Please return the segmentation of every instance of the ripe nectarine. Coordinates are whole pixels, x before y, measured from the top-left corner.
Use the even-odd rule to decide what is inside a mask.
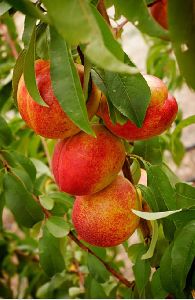
[[[72,218],[74,226],[78,234],[79,238],[93,245],[103,247],[110,247],[118,245],[128,239],[139,225],[139,219],[136,215],[132,213],[131,209],[139,209],[140,207],[135,188],[127,179],[119,175],[111,184],[104,189],[92,195],[82,196],[77,196],[73,207]]]
[[[160,134],[170,127],[176,116],[178,109],[177,103],[174,97],[169,94],[167,89],[165,85],[161,80],[154,76],[150,75],[146,75],[144,76],[151,90],[151,96],[150,103],[147,110],[144,121],[141,128],[138,128],[133,122],[129,120],[125,124],[121,125],[119,123],[113,124],[110,118],[108,105],[105,96],[102,96],[97,114],[102,118],[106,126],[110,131],[118,136],[130,141],[138,140],[142,140],[150,138]]]
[[[151,13],[154,18],[163,28],[168,29],[167,14],[167,0],[159,0],[159,1],[153,4],[150,9]]]
[[[61,141],[57,144],[54,151],[52,163],[54,176],[57,183],[62,191],[75,195],[85,195],[94,193],[104,188],[108,185],[115,179],[123,164],[125,159],[125,149],[123,144],[120,139],[115,136],[102,125],[95,125],[92,127],[97,137],[90,136],[83,132],[81,132],[76,135]]]
[[[58,101],[53,92],[52,87],[50,75],[50,65],[49,61],[37,60],[35,63],[35,67],[36,79],[39,91],[42,97],[45,102],[49,107],[43,106],[35,102],[29,94],[25,84],[23,75],[21,76],[18,87],[17,96],[18,108],[21,115],[24,120],[28,125],[31,128],[38,134],[46,138],[61,139],[71,136],[79,132],[80,130],[70,119],[67,115],[62,109]],[[92,82],[92,89],[88,100],[86,104],[88,112],[89,118],[90,118],[95,114],[99,106],[100,92]],[[83,66],[77,64],[76,67],[80,78],[81,84],[83,84],[84,70]],[[66,90],[63,92],[66,93]]]

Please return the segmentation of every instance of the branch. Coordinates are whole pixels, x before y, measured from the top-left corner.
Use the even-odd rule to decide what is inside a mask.
[[[18,56],[18,53],[14,43],[10,36],[7,26],[4,24],[0,24],[1,33],[4,39],[7,43],[9,46],[11,50],[12,55],[16,60]]]
[[[111,25],[110,20],[108,15],[104,4],[104,0],[99,0],[97,7],[98,10],[108,24],[110,27]]]
[[[89,248],[82,243],[73,233],[71,230],[68,235],[68,237],[72,240],[83,250],[88,253],[89,253],[98,259],[111,274],[118,279],[118,280],[129,288],[133,288],[135,284],[133,280],[133,282],[128,281],[123,275],[119,273],[115,270],[108,264],[105,262],[99,257]]]

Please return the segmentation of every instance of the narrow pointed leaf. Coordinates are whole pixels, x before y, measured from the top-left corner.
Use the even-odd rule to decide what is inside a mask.
[[[146,220],[155,220],[164,218],[168,217],[168,216],[182,211],[182,209],[171,211],[157,212],[151,213],[153,212],[145,212],[132,209],[132,212],[136,215]]]
[[[142,259],[148,259],[152,257],[154,253],[155,248],[158,238],[158,225],[157,221],[153,221],[151,222],[152,228],[152,237],[150,245],[148,251],[144,254],[142,255]]]
[[[34,29],[33,27],[31,38],[29,43],[28,48],[26,52],[24,64],[24,78],[25,84],[30,95],[33,99],[36,102],[41,105],[46,106],[47,106],[40,94],[36,83],[35,70],[34,66],[35,58],[35,53],[36,33],[36,25],[34,25]]]
[[[85,101],[80,81],[79,76],[75,67],[68,45],[53,27],[50,27],[50,34],[51,38],[50,49],[51,69],[51,73],[52,85],[54,92],[62,108],[76,125],[84,131],[90,134],[94,133],[93,132],[89,123]]]
[[[22,51],[19,55],[16,61],[13,71],[12,84],[13,92],[13,96],[16,106],[17,104],[17,96],[18,84],[21,77],[23,73],[24,67],[24,63],[26,54],[26,50],[22,50]]]

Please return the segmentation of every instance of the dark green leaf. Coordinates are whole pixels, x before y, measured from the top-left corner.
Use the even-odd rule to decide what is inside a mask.
[[[129,258],[132,262],[133,263],[135,264],[136,260],[138,256],[141,252],[141,250],[144,254],[145,249],[144,245],[141,243],[137,243],[139,244],[134,244],[129,247],[128,246],[127,253]]]
[[[193,206],[195,206],[195,187],[188,185],[190,184],[182,183],[177,183],[176,186],[176,195],[177,207],[180,208],[189,208]]]
[[[94,256],[89,253],[88,252],[87,262],[89,271],[92,277],[98,281],[98,282],[102,283],[108,280],[109,278],[109,273],[102,263]]]
[[[163,289],[162,284],[160,278],[160,270],[158,269],[153,275],[151,283],[151,287],[152,293],[154,299],[165,299],[168,293]]]
[[[160,277],[163,288],[166,291],[173,294],[174,295],[177,288],[177,287],[174,282],[174,277],[175,275],[172,268],[172,261],[171,254],[172,246],[169,246],[164,253],[164,254],[161,260],[160,267]]]
[[[172,268],[174,276],[174,282],[179,292],[183,290],[185,286],[187,275],[190,269],[192,264],[195,257],[195,221],[193,220],[187,224],[179,231],[173,243],[172,252],[171,250],[172,264]]]
[[[66,237],[70,230],[70,225],[61,217],[55,216],[51,216],[46,222],[46,226],[48,230],[54,237],[59,238]]]
[[[157,201],[153,191],[150,187],[147,187],[143,185],[138,185],[138,186],[140,189],[141,190],[144,201],[146,201],[149,206],[150,207],[152,211],[156,212],[160,210],[159,209]]]
[[[13,72],[12,84],[13,90],[13,96],[16,106],[17,104],[17,96],[18,84],[21,77],[23,73],[25,57],[26,53],[26,50],[23,50],[19,55],[16,61]]]
[[[1,191],[0,196],[0,230],[1,230],[3,225],[2,220],[3,209],[5,205],[5,198],[3,193]]]
[[[12,134],[10,129],[8,125],[4,119],[0,116],[0,149],[2,146],[6,146],[9,145],[12,141]]]
[[[142,157],[147,161],[148,161],[153,164],[158,164],[162,162],[162,150],[160,137],[156,137],[143,141],[136,141],[134,145],[134,153]]]
[[[46,104],[42,98],[39,92],[36,82],[35,70],[34,66],[35,58],[35,53],[36,33],[36,25],[35,25],[34,26],[31,37],[25,57],[24,64],[24,78],[25,84],[30,95],[36,103],[46,106]],[[34,25],[35,23],[35,21],[34,20]]]
[[[51,277],[57,273],[61,272],[64,270],[65,266],[64,260],[62,255],[60,251],[60,240],[51,235],[46,227],[44,227],[43,234],[43,235],[39,242],[40,263],[43,269],[48,276]]]
[[[145,249],[142,249],[139,253],[136,259],[135,265],[133,267],[134,277],[135,275],[136,287],[137,287],[140,298],[142,298],[144,291],[146,286],[149,281],[149,279],[151,271],[150,264],[148,260],[145,260],[141,259],[141,258],[145,251]]]
[[[154,37],[158,37],[167,39],[169,36],[167,31],[165,30],[156,22],[155,21],[150,14],[146,4],[144,0],[135,0],[137,1],[131,0],[127,0],[129,1],[123,0],[114,0],[115,6],[117,6],[123,16],[124,16],[138,28],[142,32]]]
[[[76,69],[71,55],[70,50],[67,44],[53,27],[50,27],[50,34],[51,38],[50,49],[51,69],[51,73],[52,85],[54,92],[62,108],[76,125],[89,134],[93,134],[88,118],[87,111],[80,81],[79,76]]]
[[[85,281],[86,294],[86,298],[91,299],[106,299],[107,297],[101,284],[96,281],[96,280],[92,278],[94,277],[88,276],[86,280]]]
[[[44,15],[39,8],[34,5],[31,1],[25,0],[16,1],[14,0],[6,0],[7,4],[8,3],[18,10],[25,14],[37,19],[41,19],[44,22],[48,22],[48,20],[47,16]]]
[[[35,23],[35,19],[32,17],[28,15],[25,18],[24,26],[23,37],[22,35],[22,40],[24,44],[24,48],[25,47],[27,48],[29,44],[29,41],[31,37]]]
[[[148,179],[148,185],[152,190],[155,196],[158,203],[158,206],[162,212],[168,209],[171,210],[175,210],[177,209],[174,190],[171,185],[167,176],[164,172],[160,166],[150,166],[147,171]]]
[[[133,161],[130,167],[131,174],[133,179],[134,184],[137,184],[138,183],[141,176],[141,170],[140,165],[137,159],[133,159]]]
[[[43,219],[44,216],[40,206],[38,204],[33,198],[31,195],[25,188],[21,181],[13,175],[8,173],[4,175],[4,190],[5,194],[6,204],[10,210],[11,210],[19,224],[26,227],[32,227],[34,224]]]
[[[172,41],[174,50],[180,70],[185,79],[187,83],[191,88],[195,89],[195,71],[192,67],[195,60],[195,23],[194,4],[194,0],[183,1],[173,0],[168,2],[168,21],[171,39]]]

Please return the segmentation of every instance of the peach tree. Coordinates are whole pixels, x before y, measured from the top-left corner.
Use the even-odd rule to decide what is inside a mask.
[[[173,93],[185,83],[195,91],[195,26],[194,1],[166,0],[55,0],[29,1],[0,0],[0,7],[0,215],[0,298],[101,298],[193,298],[195,293],[195,189],[192,182],[184,182],[167,166],[166,151],[178,167],[186,153],[181,138],[183,128],[195,123],[195,115],[184,119]],[[128,23],[133,24],[149,46],[146,63],[147,74],[143,74],[124,51],[121,42],[124,26]],[[23,33],[18,28],[18,20],[23,23]]]

